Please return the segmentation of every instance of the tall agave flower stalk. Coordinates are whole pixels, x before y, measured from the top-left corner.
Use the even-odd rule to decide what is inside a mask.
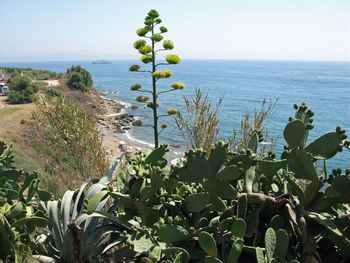
[[[158,98],[160,94],[182,89],[186,86],[181,82],[176,82],[172,83],[169,89],[158,91],[157,82],[161,79],[170,78],[174,72],[170,69],[166,69],[160,70],[159,67],[177,64],[181,61],[180,57],[175,54],[169,54],[164,57],[165,61],[158,61],[157,58],[159,52],[171,50],[175,47],[171,40],[164,40],[164,34],[168,31],[166,27],[159,25],[163,22],[159,17],[159,13],[155,10],[151,10],[146,17],[144,21],[144,27],[137,29],[136,34],[142,38],[134,42],[134,47],[141,54],[140,61],[144,64],[150,64],[152,67],[145,69],[141,68],[141,66],[137,64],[130,66],[129,71],[136,72],[141,72],[150,74],[152,81],[152,86],[150,90],[143,89],[141,85],[137,83],[131,86],[131,90],[137,92],[150,94],[151,99],[147,96],[143,95],[137,97],[136,100],[141,103],[145,103],[148,108],[152,109],[153,113],[153,125],[143,125],[142,121],[139,118],[132,123],[136,126],[148,126],[153,128],[154,132],[154,143],[155,147],[159,147],[159,133],[168,126],[166,122],[159,123],[160,118],[170,116],[178,113],[177,109],[170,108],[163,114],[159,114],[157,108],[159,107]]]

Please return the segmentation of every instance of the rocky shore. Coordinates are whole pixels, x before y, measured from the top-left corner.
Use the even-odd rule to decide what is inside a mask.
[[[106,129],[111,130],[116,134],[124,133],[131,129],[132,121],[134,120],[134,116],[125,112],[128,107],[128,104],[124,103],[104,97],[101,97],[104,102],[102,106],[104,111],[107,113],[101,116],[98,116],[98,124]]]
[[[100,93],[100,106],[102,114],[97,116],[97,122],[102,138],[102,142],[110,161],[112,161],[117,157],[124,155],[133,155],[140,151],[145,153],[152,148],[150,144],[144,143],[133,139],[128,135],[128,131],[132,128],[132,121],[134,120],[134,116],[126,111],[137,107],[127,103],[107,98]],[[166,157],[170,163],[175,159],[183,157],[183,152],[179,151],[178,147],[169,145],[169,151],[166,155]]]
[[[103,114],[97,115],[97,123],[101,134],[103,146],[105,148],[109,158],[112,162],[116,157],[127,154],[128,155],[132,155],[139,151],[145,152],[152,148],[149,145],[140,143],[131,139],[126,133],[131,129],[134,118],[133,114],[127,113],[127,109],[132,109],[135,107],[127,103],[107,98],[100,94],[100,107]]]

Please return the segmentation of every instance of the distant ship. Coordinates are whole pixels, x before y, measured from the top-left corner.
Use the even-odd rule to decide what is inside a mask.
[[[93,61],[92,64],[111,64],[112,62],[111,61],[103,60],[96,60],[98,61]]]

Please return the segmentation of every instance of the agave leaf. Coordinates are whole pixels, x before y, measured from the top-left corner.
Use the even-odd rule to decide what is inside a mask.
[[[96,217],[97,218],[106,219],[112,222],[122,229],[126,229],[129,230],[131,226],[131,224],[127,222],[123,221],[112,215],[106,213],[100,212],[95,212],[91,214],[83,214],[78,217],[75,222],[78,226],[88,219]]]
[[[94,230],[99,223],[100,218],[99,220],[97,217],[95,217],[86,220],[84,226],[84,231],[89,232]],[[98,204],[94,212],[102,212],[102,211],[104,208],[109,199],[108,197],[107,197]],[[113,210],[109,211],[107,211],[107,214],[113,214]]]
[[[113,239],[114,246],[121,242],[121,238],[119,236],[121,229],[113,224],[104,225],[97,228],[93,233],[87,234],[84,231],[84,240],[83,255],[84,259],[88,259],[88,262],[96,262],[97,257],[100,256],[107,251],[113,247],[108,245],[110,245],[111,238],[111,234],[118,234],[118,239]],[[109,247],[107,250],[107,245]],[[105,237],[108,236],[108,238]]]
[[[87,208],[87,213],[89,214],[95,211],[97,207],[103,199],[105,199],[108,193],[109,192],[105,190],[96,193],[88,199]]]
[[[35,258],[35,262],[44,263],[55,263],[57,262],[54,258],[42,255],[34,255],[32,256],[34,260]]]
[[[74,205],[73,211],[72,214],[72,220],[75,220],[81,212],[83,205],[84,195],[84,191],[87,186],[93,181],[90,180],[86,180],[81,186],[75,200]]]
[[[101,179],[100,178],[99,183],[107,185],[112,178],[113,175],[118,166],[122,160],[124,156],[122,155],[117,157],[113,160],[113,161],[109,167],[105,172]]]
[[[62,218],[63,231],[64,233],[67,231],[67,227],[69,220],[70,222],[70,217],[72,206],[72,201],[73,197],[76,192],[77,191],[73,191],[67,190],[63,196],[60,209]]]
[[[65,262],[76,262],[75,257],[75,245],[74,238],[72,232],[68,229],[64,236],[62,245],[61,254],[62,260]]]
[[[63,236],[62,229],[60,225],[59,216],[59,201],[54,200],[56,201],[48,201],[47,206],[50,225],[50,226],[53,236],[55,243],[56,248],[58,248],[58,250],[62,250],[63,240]]]
[[[89,199],[97,193],[98,193],[104,189],[108,187],[104,184],[99,183],[95,183],[91,185],[88,190],[86,194],[86,199]]]

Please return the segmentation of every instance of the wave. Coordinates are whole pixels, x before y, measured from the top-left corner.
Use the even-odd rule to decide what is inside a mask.
[[[154,148],[154,144],[141,140],[137,139],[131,135],[128,131],[126,131],[125,136],[131,141],[133,141],[139,144],[145,145],[145,146],[149,147]]]
[[[323,79],[338,80],[350,80],[350,77],[333,76],[332,76],[315,76],[316,79]]]

